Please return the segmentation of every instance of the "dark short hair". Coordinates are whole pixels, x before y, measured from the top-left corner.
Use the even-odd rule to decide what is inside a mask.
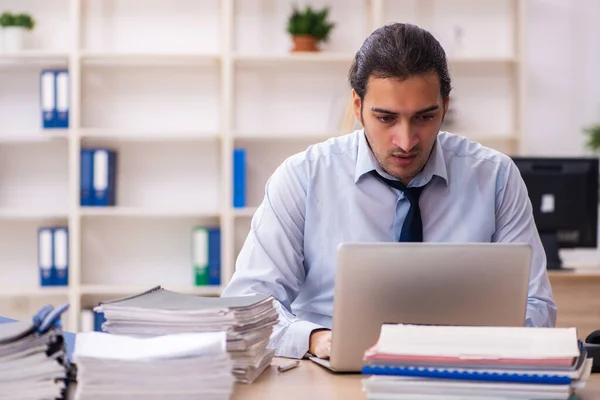
[[[349,84],[362,100],[366,93],[368,80],[372,76],[379,78],[394,78],[405,79],[411,76],[433,72],[437,72],[440,82],[440,91],[442,98],[446,98],[451,90],[451,80],[448,69],[445,52],[436,38],[428,31],[412,24],[400,23],[391,23],[375,30],[365,41],[356,54],[349,72]]]

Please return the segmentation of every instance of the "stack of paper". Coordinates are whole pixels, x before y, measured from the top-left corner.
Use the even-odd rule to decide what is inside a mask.
[[[78,382],[75,396],[75,400],[144,399],[193,399],[198,398],[210,400],[228,399],[232,396],[234,378],[231,373],[231,360],[226,351],[226,336],[225,332],[215,333],[199,333],[166,335],[153,338],[138,338],[109,334],[101,332],[80,333],[77,337],[73,359],[78,367]]]
[[[362,373],[370,376],[362,381],[368,399],[392,398],[397,399],[411,399],[420,396],[443,399],[461,398],[494,399],[510,398],[527,399],[569,399],[576,388],[583,387],[591,371],[591,359],[586,359],[586,352],[577,339],[577,331],[572,328],[482,327],[425,326],[387,324],[382,326],[378,343],[365,353],[365,364]]]
[[[37,399],[53,399],[60,398],[66,395],[69,367],[66,355],[66,348],[63,338],[60,323],[60,315],[68,306],[66,305],[56,310],[50,306],[46,306],[34,317],[32,322],[12,322],[0,324],[0,400]]]
[[[227,331],[227,349],[233,362],[233,373],[238,382],[251,383],[270,365],[274,354],[274,349],[267,348],[274,326],[279,319],[271,296],[257,295],[221,298],[201,297],[173,292],[158,286],[141,294],[124,299],[101,303],[94,311],[103,312],[106,321],[103,325],[103,331],[110,333],[138,337],[149,337],[175,333]]]

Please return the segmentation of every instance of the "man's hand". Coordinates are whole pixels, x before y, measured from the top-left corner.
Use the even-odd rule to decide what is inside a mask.
[[[331,334],[332,334],[330,330],[320,330],[316,331],[313,331],[310,336],[309,348],[309,352],[319,358],[326,359],[330,358],[331,350]]]

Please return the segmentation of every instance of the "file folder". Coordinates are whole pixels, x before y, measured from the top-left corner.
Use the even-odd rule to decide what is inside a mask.
[[[208,285],[212,285],[217,286],[221,284],[221,239],[220,228],[209,228],[208,231]]]
[[[55,128],[57,119],[56,100],[56,93],[55,74],[54,70],[45,69],[41,71],[40,80],[40,105],[42,117],[42,126],[44,129]]]
[[[93,150],[89,149],[81,149],[80,154],[80,206],[91,206],[94,204],[93,195],[93,182],[94,178],[93,167]]]
[[[116,199],[116,154],[113,150],[105,149],[95,149],[93,155],[93,160],[92,164],[93,172],[93,198],[95,206],[114,206]]]
[[[241,208],[246,207],[246,150],[242,148],[235,148],[233,155],[233,208]]]
[[[221,241],[220,228],[216,227],[196,227],[193,233],[193,261],[196,286],[213,285],[221,285]]]
[[[206,228],[202,227],[197,227],[193,229],[192,238],[192,253],[194,276],[195,286],[203,286],[208,285],[208,268],[209,264],[208,245],[208,232]]]
[[[38,262],[40,278],[40,286],[53,286],[53,233],[51,228],[44,227],[38,229]]]
[[[68,70],[59,70],[55,72],[56,107],[56,118],[55,127],[58,128],[65,129],[69,127],[69,110],[70,106],[69,85],[69,77]]]
[[[99,332],[103,332],[102,326],[105,321],[106,323],[106,320],[103,312],[93,311],[94,315],[94,326],[93,330]]]
[[[54,229],[53,244],[54,273],[53,278],[53,285],[58,286],[68,286],[68,229],[65,227],[59,227]]]

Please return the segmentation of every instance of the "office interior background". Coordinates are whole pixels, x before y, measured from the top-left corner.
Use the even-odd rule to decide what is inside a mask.
[[[412,22],[431,30],[446,48],[453,80],[451,109],[443,128],[514,156],[595,157],[595,150],[586,147],[586,128],[600,122],[600,79],[596,70],[600,60],[600,2],[593,0],[167,0],[0,0],[0,12],[31,16],[2,15],[0,26],[0,316],[28,318],[44,304],[70,302],[64,328],[71,331],[90,330],[91,308],[101,301],[134,294],[157,285],[184,292],[217,297],[233,272],[235,260],[249,230],[252,216],[262,199],[267,178],[285,158],[317,142],[349,132],[358,127],[349,110],[350,91],[346,76],[355,52],[373,29],[389,21]],[[598,328],[600,314],[596,295],[600,286],[600,252],[599,248],[560,249],[564,265],[575,270],[549,272],[559,308],[559,326],[578,326],[583,334]],[[329,10],[326,22],[334,23],[327,41],[319,42],[317,51],[294,51],[294,41],[287,29],[294,5]]]

